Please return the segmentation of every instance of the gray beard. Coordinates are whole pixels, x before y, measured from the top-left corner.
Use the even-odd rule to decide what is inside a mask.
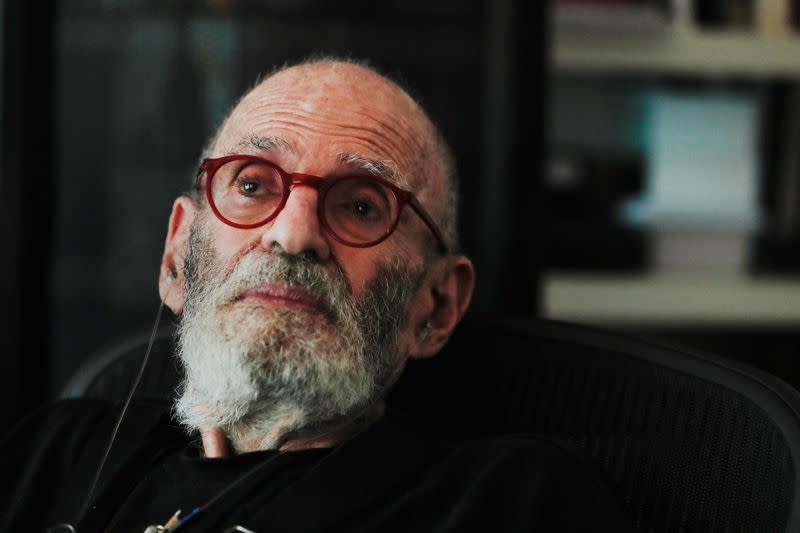
[[[276,448],[290,438],[311,438],[344,426],[357,424],[382,398],[403,368],[397,356],[398,333],[405,322],[408,303],[420,284],[422,272],[412,272],[403,260],[378,265],[378,273],[360,297],[353,297],[343,271],[327,269],[310,256],[251,250],[228,272],[220,268],[202,221],[192,226],[185,263],[186,300],[179,327],[179,351],[185,374],[174,409],[179,421],[191,431],[206,427],[222,427],[237,450]],[[301,287],[322,303],[329,312],[321,314],[272,306],[249,306],[235,301],[244,289],[268,283]]]

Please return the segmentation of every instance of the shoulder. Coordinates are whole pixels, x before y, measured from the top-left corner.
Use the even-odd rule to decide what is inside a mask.
[[[33,468],[47,468],[53,474],[53,470],[72,466],[81,458],[98,456],[106,446],[117,422],[122,406],[118,404],[98,399],[69,399],[57,401],[34,410],[21,420],[0,442],[0,461],[21,468],[23,464]],[[172,427],[168,422],[169,408],[155,402],[141,403],[134,402],[128,409],[117,440],[122,447],[136,446],[140,436],[145,439],[153,432]]]
[[[113,408],[113,404],[104,400],[83,398],[72,398],[51,402],[43,405],[30,412],[18,422],[14,428],[14,432],[20,428],[29,428],[34,427],[46,422],[53,423],[62,423],[74,418],[79,418],[83,416],[93,416],[102,415]]]
[[[36,409],[23,418],[9,433],[0,446],[4,448],[15,441],[25,441],[40,445],[55,439],[59,440],[62,446],[70,440],[76,440],[85,444],[92,441],[94,435],[109,436],[119,414],[122,406],[118,404],[98,399],[75,398],[53,402]],[[163,404],[152,402],[145,403],[133,403],[126,416],[126,424],[157,423],[168,411]]]
[[[379,453],[393,464],[401,463],[394,471],[380,471],[381,479],[394,472],[399,476],[398,489],[380,508],[380,524],[393,531],[418,529],[419,523],[447,525],[444,530],[474,530],[479,527],[494,531],[583,531],[601,528],[617,531],[632,531],[631,521],[626,515],[618,489],[596,466],[586,462],[563,443],[532,434],[511,434],[471,437],[448,435],[414,418],[393,414],[377,433],[387,436],[382,441],[372,440],[357,464],[362,465],[370,454]]]
[[[476,436],[453,435],[407,414],[394,410],[386,416],[380,432],[388,436],[385,440],[395,443],[399,440],[403,441],[403,448],[419,449],[440,464],[453,466],[462,470],[473,470],[492,471],[511,467],[534,468],[543,472],[570,470],[587,471],[594,472],[594,467],[582,461],[576,453],[567,445],[551,438],[529,433],[507,434],[495,434]]]
[[[563,444],[550,439],[531,434],[515,434],[463,439],[455,439],[441,442],[443,462],[449,463],[455,468],[489,476],[505,476],[519,478],[530,484],[546,479],[567,479],[586,480],[601,485],[605,484],[600,473],[591,465],[585,462],[568,447]]]
[[[99,400],[83,399],[70,399],[47,404],[32,411],[16,424],[3,440],[0,446],[4,452],[12,448],[31,451],[44,446],[57,439],[62,445],[72,439],[87,442],[90,436],[106,427],[113,416],[113,404]]]
[[[435,475],[445,483],[454,485],[471,506],[495,506],[497,510],[504,509],[510,530],[533,523],[543,530],[579,531],[602,524],[613,525],[619,531],[632,530],[632,520],[625,516],[622,494],[600,469],[584,460],[565,444],[546,438],[530,434],[519,434],[450,441]]]
[[[67,515],[80,506],[111,436],[121,409],[120,405],[96,399],[70,399],[52,403],[36,409],[19,422],[0,444],[0,467],[5,474],[0,487],[0,530],[20,530],[24,527],[36,529],[47,516]],[[130,407],[115,443],[114,462],[123,464],[147,444],[172,431],[164,406],[154,403],[134,404]]]

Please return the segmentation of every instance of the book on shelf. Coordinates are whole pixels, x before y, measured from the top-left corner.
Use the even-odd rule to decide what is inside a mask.
[[[775,38],[784,38],[798,29],[798,17],[800,17],[800,3],[790,0],[694,0],[691,5],[695,25],[701,29],[716,30],[723,31],[728,30],[751,31],[758,34]]]
[[[668,25],[672,11],[672,5],[671,0],[557,0],[555,6],[555,24],[557,29],[562,30],[574,29],[579,31],[592,30],[628,31],[636,33],[645,33],[655,30],[662,29]]]
[[[610,29],[637,31],[645,32],[672,23],[682,27],[691,26],[700,30],[721,31],[744,31],[776,38],[783,38],[800,29],[800,2],[789,0],[556,0],[555,20],[557,28]]]

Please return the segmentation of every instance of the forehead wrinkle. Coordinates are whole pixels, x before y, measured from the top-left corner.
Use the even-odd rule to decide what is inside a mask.
[[[280,99],[276,98],[258,102],[258,109],[253,109],[251,113],[257,121],[260,116],[266,122],[283,120],[301,126],[298,121],[303,121],[303,125],[311,131],[325,132],[325,129],[316,129],[309,125],[313,123],[329,123],[333,127],[338,127],[351,130],[360,130],[384,139],[393,148],[395,153],[406,153],[415,158],[423,156],[426,152],[424,138],[427,134],[423,131],[399,120],[393,120],[392,115],[388,114],[384,117],[377,118],[369,113],[356,109],[347,110],[347,115],[366,119],[371,125],[358,125],[341,117],[341,112],[335,108],[317,107],[312,111],[302,108],[303,100],[295,96],[287,96]]]
[[[405,154],[404,158],[398,157],[398,159],[414,159],[413,154],[421,153],[410,149],[406,146],[402,146],[402,144],[409,144],[405,142],[399,144],[394,140],[398,138],[403,140],[403,136],[393,135],[387,135],[378,128],[366,126],[359,126],[343,124],[338,124],[334,126],[344,127],[352,131],[350,134],[359,139],[367,143],[378,147],[382,147],[384,151],[389,152],[393,152],[399,156]],[[379,140],[383,140],[387,147],[383,147]],[[353,132],[359,132],[359,135],[352,133]],[[390,146],[390,149],[385,148]]]
[[[342,113],[342,109],[332,106],[314,103],[310,104],[307,97],[294,90],[289,91],[279,90],[255,97],[246,106],[250,113],[263,114],[288,114],[315,120],[319,119],[340,122],[338,118]],[[349,106],[345,114],[366,118],[369,121],[375,122],[388,130],[406,143],[415,147],[417,152],[424,153],[424,144],[419,133],[424,133],[413,123],[418,122],[420,110],[416,107],[409,107],[409,103],[394,98],[397,102],[392,113],[386,112],[381,113],[379,109]],[[411,117],[411,124],[400,119],[405,117]],[[383,116],[373,116],[376,112]]]
[[[418,139],[422,135],[414,135],[411,128],[397,120],[393,125],[390,116],[385,120],[377,118],[366,112],[352,110],[348,114],[366,119],[365,124],[360,125],[345,121],[332,112],[319,114],[323,119],[331,122],[332,126],[363,132],[385,140],[387,144],[393,147],[395,152],[402,154],[416,154],[420,157],[424,152],[424,148]]]
[[[355,110],[351,114],[364,117],[376,123],[379,127],[387,130],[394,136],[405,144],[408,152],[422,154],[425,150],[423,144],[420,140],[424,135],[416,135],[412,134],[415,128],[398,120],[393,120],[391,115],[384,120],[379,118],[374,117],[368,113]],[[362,126],[360,129],[378,134],[384,136],[379,130],[374,127],[370,127]],[[354,127],[360,128],[356,126],[350,126]]]
[[[390,157],[383,159],[393,162],[394,166],[405,159],[410,169],[414,157],[392,157],[395,155],[404,154],[404,151],[400,148],[385,135],[367,128],[355,127],[348,125],[342,126],[349,129],[347,140],[359,142],[372,152],[386,154]],[[301,136],[308,133],[320,134],[332,137],[343,137],[342,133],[333,126],[312,125],[306,122],[299,122],[295,120],[272,116],[266,125],[270,127],[279,127],[295,133]]]

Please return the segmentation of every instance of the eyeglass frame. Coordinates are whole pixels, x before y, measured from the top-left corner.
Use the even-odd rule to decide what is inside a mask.
[[[434,221],[412,192],[401,188],[383,178],[372,175],[345,175],[325,178],[301,172],[288,173],[273,161],[259,156],[247,154],[234,154],[215,158],[207,158],[202,161],[196,177],[195,189],[204,188],[206,198],[212,211],[219,220],[227,225],[240,229],[253,229],[264,225],[275,219],[283,209],[294,186],[310,186],[318,191],[317,207],[318,220],[328,235],[342,244],[357,248],[365,248],[374,246],[386,240],[396,229],[399,224],[403,208],[408,204],[431,231],[437,242],[439,250],[443,255],[447,255],[449,249],[443,235]],[[385,233],[376,240],[365,243],[356,243],[348,241],[336,234],[328,223],[324,212],[325,198],[327,193],[338,181],[355,177],[378,183],[388,188],[394,195],[397,201],[397,216]],[[261,162],[275,169],[281,177],[283,188],[281,200],[271,215],[259,222],[248,224],[241,224],[228,219],[219,211],[213,199],[210,185],[218,170],[225,164],[237,160],[249,160]],[[200,183],[204,172],[207,177],[204,186]]]

